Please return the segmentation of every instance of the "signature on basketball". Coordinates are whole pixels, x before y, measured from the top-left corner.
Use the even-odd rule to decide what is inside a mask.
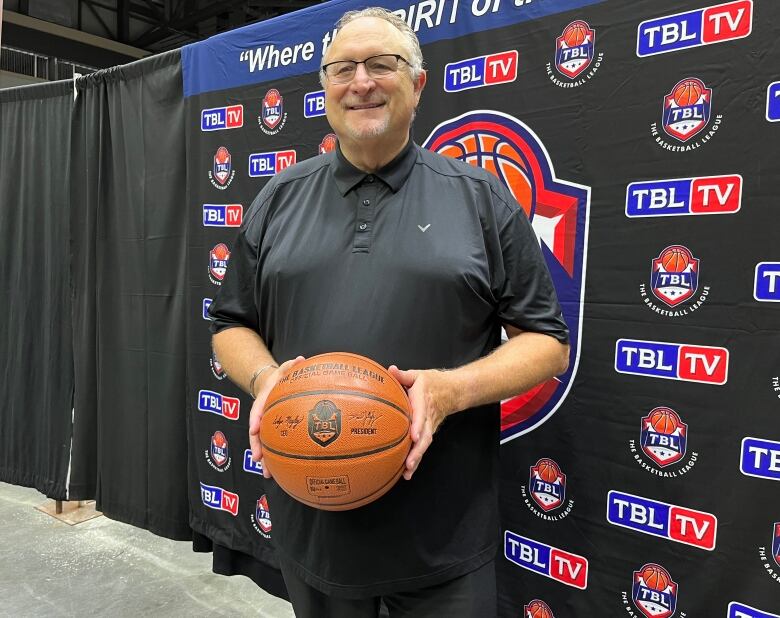
[[[349,419],[355,421],[362,422],[364,426],[372,426],[382,415],[377,415],[370,411],[365,411],[357,413],[349,413]]]
[[[289,415],[284,418],[280,416],[275,418],[273,422],[274,427],[279,430],[283,427],[288,430],[293,430],[301,423],[303,419],[299,416],[293,417]]]

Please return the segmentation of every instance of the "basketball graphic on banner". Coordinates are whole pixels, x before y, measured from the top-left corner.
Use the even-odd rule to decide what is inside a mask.
[[[588,215],[590,192],[588,187],[558,179],[546,149],[536,134],[526,125],[516,118],[498,111],[482,110],[467,113],[439,124],[423,143],[423,147],[443,155],[453,157],[489,171],[503,182],[526,213],[539,240],[556,288],[571,335],[571,359],[566,373],[502,404],[502,442],[526,433],[542,423],[558,409],[568,392],[575,374],[579,357],[579,341],[581,334]]]

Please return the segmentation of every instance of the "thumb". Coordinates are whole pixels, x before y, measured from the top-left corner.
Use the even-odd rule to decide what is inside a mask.
[[[389,368],[389,372],[403,387],[409,388],[413,385],[419,372],[416,370],[401,370],[395,365],[391,365]]]

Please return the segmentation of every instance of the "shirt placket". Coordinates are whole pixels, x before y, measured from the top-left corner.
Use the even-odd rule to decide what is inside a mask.
[[[355,226],[353,245],[353,253],[369,253],[371,249],[374,221],[374,217],[378,195],[377,188],[378,184],[376,178],[372,175],[368,175],[363,181],[355,190],[355,194],[357,198]]]

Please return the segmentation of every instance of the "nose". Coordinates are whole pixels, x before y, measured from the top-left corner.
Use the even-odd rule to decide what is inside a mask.
[[[364,94],[369,91],[375,86],[375,82],[368,74],[364,64],[362,63],[357,65],[355,75],[350,83],[350,87],[352,91],[358,94]]]

